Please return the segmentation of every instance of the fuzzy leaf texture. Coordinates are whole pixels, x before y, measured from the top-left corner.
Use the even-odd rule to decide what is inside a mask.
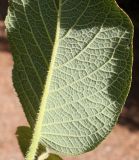
[[[30,143],[32,136],[32,131],[29,127],[23,126],[21,126],[17,128],[16,134],[19,145],[22,152],[24,156],[27,154]],[[47,160],[62,160],[60,157],[54,154],[50,154],[50,155]],[[41,155],[41,154],[45,153],[45,148],[42,146],[40,146],[38,152],[37,150],[37,155]]]
[[[76,155],[84,153],[94,149],[109,133],[117,120],[128,94],[131,82],[132,60],[132,47],[133,27],[128,17],[118,6],[114,0],[10,0],[8,15],[6,19],[6,24],[9,41],[14,60],[13,79],[14,86],[19,97],[28,121],[34,133],[32,139],[30,148],[26,157],[27,160],[33,160],[35,158],[39,144],[47,148],[54,153],[65,155]]]

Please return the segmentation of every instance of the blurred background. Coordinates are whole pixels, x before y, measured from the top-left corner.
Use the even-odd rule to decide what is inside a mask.
[[[119,123],[115,127],[109,136],[102,143],[97,149],[93,151],[75,158],[65,158],[65,160],[125,160],[139,160],[139,5],[138,0],[117,0],[118,4],[126,11],[132,20],[135,28],[134,43],[134,57],[133,76],[133,80],[131,90],[123,110],[119,119]],[[5,32],[4,20],[7,12],[8,0],[0,0],[0,160],[23,160],[23,157],[18,146],[18,143],[16,139],[15,133],[17,127],[23,125],[28,125],[26,120],[20,104],[13,87],[12,82],[12,68],[13,66],[12,55],[10,52],[8,43],[7,38]]]

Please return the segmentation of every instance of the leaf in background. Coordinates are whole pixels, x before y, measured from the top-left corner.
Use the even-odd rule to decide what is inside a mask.
[[[63,159],[58,156],[54,154],[50,154],[50,156],[46,159],[49,160],[61,160]]]
[[[76,155],[92,150],[107,136],[116,122],[123,106],[129,90],[131,82],[132,56],[132,45],[133,27],[128,17],[117,5],[114,0],[37,0],[11,0],[6,23],[9,40],[14,59],[13,81],[27,118],[32,128],[35,126],[32,142],[26,160],[34,160],[39,143],[40,144],[59,154]],[[38,112],[38,119],[36,116]]]

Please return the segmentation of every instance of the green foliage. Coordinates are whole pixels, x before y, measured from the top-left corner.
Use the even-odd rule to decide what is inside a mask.
[[[31,128],[25,126],[21,126],[17,128],[16,134],[20,148],[24,156],[26,156],[27,153],[30,145],[32,136],[32,132]],[[37,151],[37,156],[39,156],[44,153],[45,153],[45,148],[43,146],[39,145],[39,147]],[[60,160],[62,159],[58,156],[54,154],[50,154],[50,155],[47,160]]]
[[[116,122],[129,91],[131,80],[132,56],[132,43],[133,27],[128,17],[117,5],[114,0],[23,0],[11,0],[8,14],[6,21],[8,36],[14,60],[13,79],[14,85],[19,97],[29,123],[33,130],[33,136],[29,150],[26,157],[27,160],[33,160],[37,155],[37,151],[40,145],[54,153],[68,155],[76,155],[87,152],[95,148],[108,134]],[[23,152],[25,153],[30,140],[26,141],[26,136],[30,136],[30,131],[26,128],[21,136],[24,141],[21,146]],[[18,130],[19,135],[23,132]],[[20,144],[20,135],[19,142]]]
[[[25,126],[21,126],[17,128],[16,134],[20,148],[24,156],[26,155],[27,151],[28,151],[32,136],[32,132],[30,128]]]

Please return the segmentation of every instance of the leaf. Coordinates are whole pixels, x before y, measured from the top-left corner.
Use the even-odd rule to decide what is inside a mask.
[[[128,17],[117,5],[114,0],[52,0],[11,0],[6,21],[8,36],[14,60],[13,80],[15,88],[17,92],[30,125],[34,130],[32,142],[26,158],[28,160],[34,160],[39,144],[40,144],[54,152],[59,154],[76,155],[92,150],[107,136],[116,122],[123,106],[129,90],[131,82],[132,54],[132,47],[133,27]]]
[[[20,148],[24,156],[25,156],[29,148],[30,143],[32,136],[32,132],[30,128],[25,126],[21,126],[17,128],[16,134]]]
[[[31,128],[30,128],[26,126],[21,126],[17,128],[16,134],[19,145],[22,152],[24,156],[26,155],[30,145],[32,137],[32,132]],[[44,147],[40,145],[38,150],[37,153],[38,156],[42,154],[44,151],[45,153],[45,149]]]
[[[16,134],[20,148],[24,156],[26,155],[29,148],[32,136],[32,131],[29,127],[25,126],[21,126],[17,128]],[[47,160],[62,160],[60,157],[54,154],[50,154],[50,155]],[[44,153],[45,151],[45,149],[41,146],[40,145],[38,152],[37,150],[37,154],[38,156]]]
[[[54,154],[51,154],[48,158],[47,160],[62,160],[60,157]]]

